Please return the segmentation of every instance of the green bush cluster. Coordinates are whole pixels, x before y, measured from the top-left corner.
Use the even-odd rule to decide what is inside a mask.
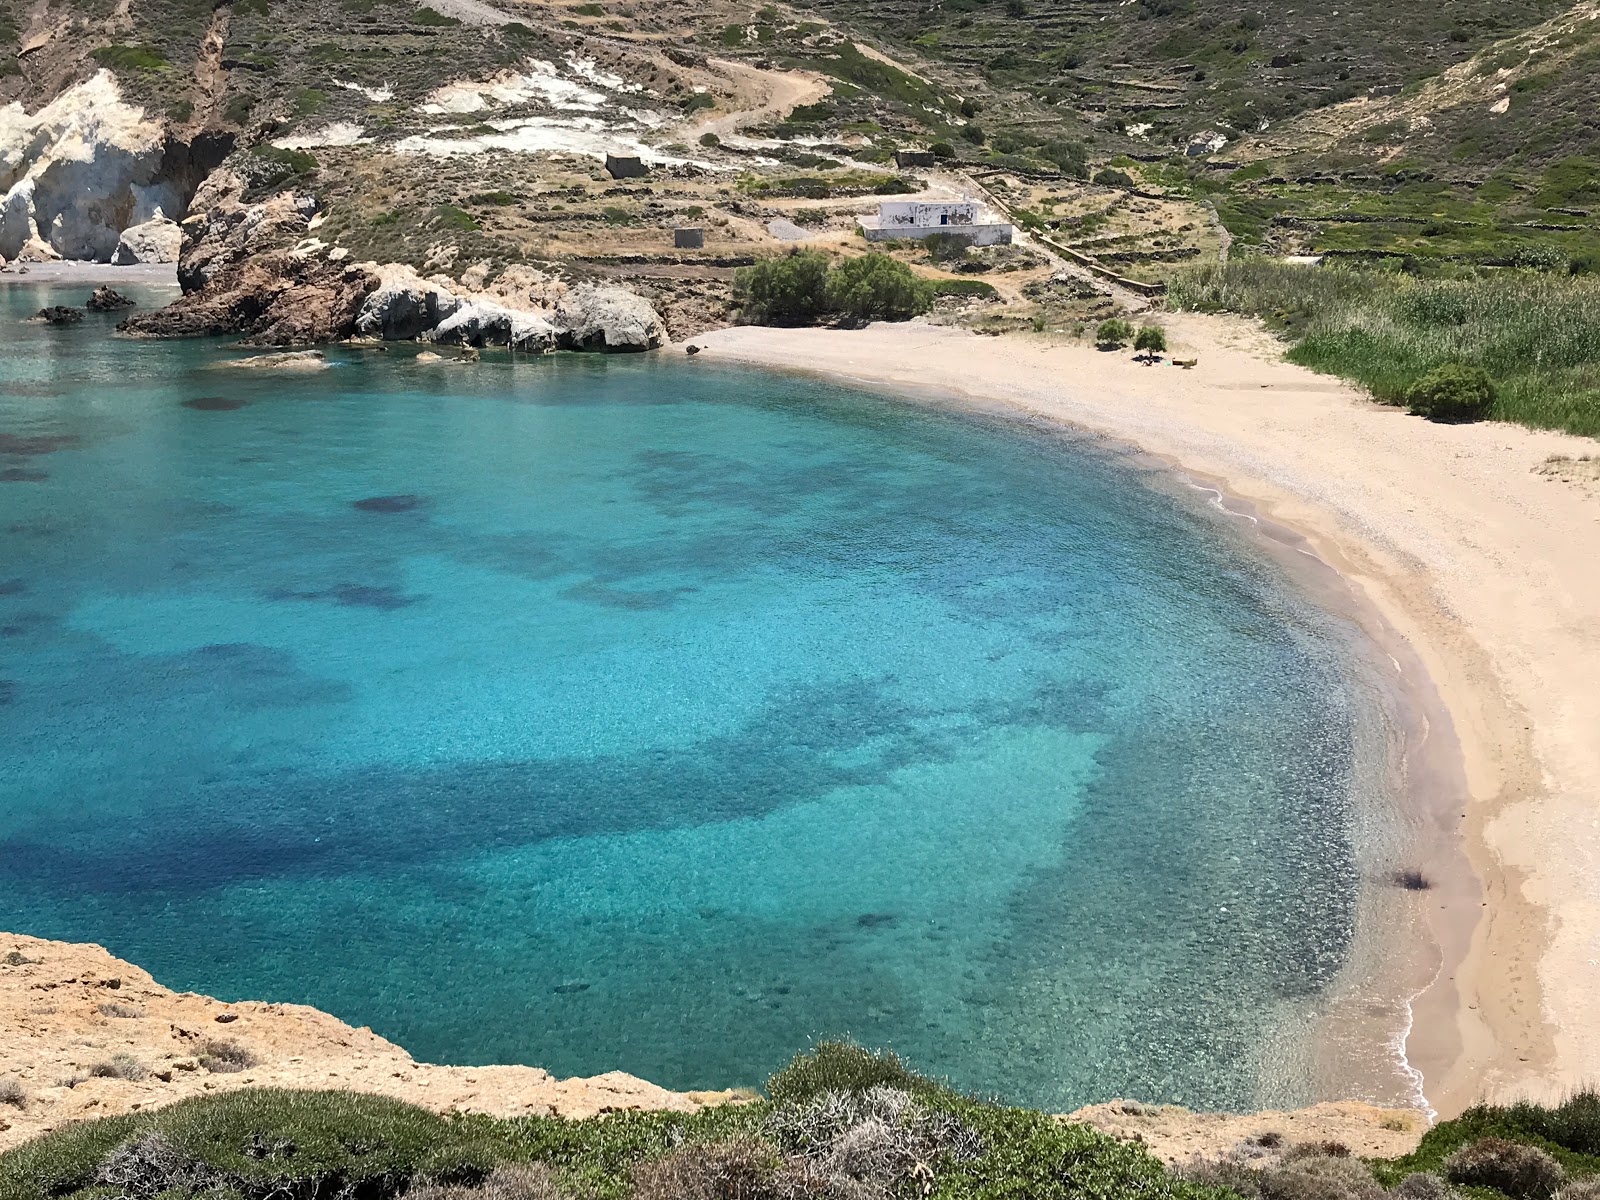
[[[1281,1145],[1168,1170],[1141,1148],[1050,1115],[971,1098],[918,1073],[893,1053],[870,1051],[847,1041],[826,1041],[798,1055],[767,1082],[766,1097],[687,1113],[618,1112],[591,1118],[442,1116],[390,1098],[347,1092],[246,1089],[64,1127],[0,1155],[0,1200],[340,1200],[785,1200],[843,1196],[969,1200],[1451,1200],[1598,1200],[1600,1184],[1600,1097],[1586,1091],[1557,1106],[1479,1107],[1427,1131],[1415,1152],[1400,1159],[1362,1161],[1336,1142]]]
[[[1135,329],[1131,323],[1121,318],[1110,318],[1101,322],[1096,328],[1095,339],[1097,345],[1106,348],[1119,348],[1125,345],[1135,337]]]
[[[1485,419],[1492,413],[1494,402],[1494,387],[1483,368],[1450,363],[1434,369],[1406,390],[1406,402],[1410,413],[1440,422],[1471,422]]]
[[[904,320],[927,311],[934,301],[934,287],[889,255],[874,252],[834,264],[822,252],[798,251],[741,269],[735,275],[735,295],[746,320],[757,325],[807,325],[827,319],[865,320]]]

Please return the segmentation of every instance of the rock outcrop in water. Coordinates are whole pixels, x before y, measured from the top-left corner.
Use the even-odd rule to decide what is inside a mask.
[[[253,1086],[343,1089],[387,1095],[441,1111],[582,1116],[625,1109],[691,1111],[736,1097],[734,1093],[675,1093],[620,1072],[563,1081],[538,1068],[521,1066],[451,1067],[416,1063],[404,1050],[365,1028],[356,1029],[319,1010],[303,1006],[246,1002],[228,1004],[201,995],[172,992],[136,966],[119,960],[100,947],[0,934],[0,1081],[15,1080],[22,1090],[22,1105],[0,1105],[0,1151],[70,1121],[117,1114],[202,1094]]]
[[[206,181],[193,198],[194,214],[184,223],[178,274],[186,295],[164,310],[132,317],[120,328],[131,335],[161,337],[241,335],[248,345],[310,346],[359,336],[480,347],[503,347],[537,355],[557,350],[629,351],[656,348],[666,341],[665,323],[649,303],[623,288],[586,285],[571,288],[528,271],[518,272],[494,294],[483,294],[439,277],[425,278],[408,266],[353,263],[314,236],[320,218],[315,198],[287,190],[255,203],[247,202],[247,182],[225,168]]]

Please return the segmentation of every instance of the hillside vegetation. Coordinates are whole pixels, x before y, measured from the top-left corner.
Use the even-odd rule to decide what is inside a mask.
[[[944,1200],[1378,1200],[1450,1200],[1458,1187],[1477,1200],[1585,1200],[1600,1161],[1600,1098],[1586,1093],[1559,1107],[1479,1108],[1431,1130],[1408,1158],[1362,1163],[1337,1143],[1287,1144],[1275,1134],[1171,1172],[1139,1147],[1044,1114],[965,1097],[909,1069],[897,1057],[834,1041],[802,1054],[768,1081],[766,1097],[689,1114],[617,1113],[588,1119],[445,1117],[393,1100],[351,1093],[247,1090],[64,1128],[0,1156],[0,1200],[103,1200],[117,1195],[137,1200],[388,1199],[405,1195],[424,1200],[753,1200],[940,1198]]]
[[[1363,384],[1383,403],[1404,403],[1416,382],[1446,365],[1481,369],[1493,385],[1492,417],[1534,426],[1600,437],[1600,276],[1569,276],[1533,271],[1498,271],[1451,279],[1416,279],[1401,273],[1310,268],[1249,260],[1194,270],[1176,277],[1170,297],[1175,305],[1199,311],[1228,311],[1260,316],[1289,340],[1291,361]]]

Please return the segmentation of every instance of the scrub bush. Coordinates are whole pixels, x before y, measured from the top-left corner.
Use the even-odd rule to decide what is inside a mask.
[[[208,1040],[201,1045],[197,1058],[203,1068],[214,1074],[236,1073],[256,1065],[258,1060],[254,1054],[239,1043],[229,1040]]]
[[[1106,348],[1120,348],[1134,338],[1134,329],[1128,321],[1118,318],[1110,318],[1100,323],[1096,330],[1096,345]]]
[[[828,307],[827,280],[829,265],[827,255],[812,251],[797,251],[786,255],[760,262],[736,272],[734,287],[736,299],[746,318],[756,324],[791,326],[814,323],[825,313]]]
[[[791,1192],[783,1188],[779,1178],[782,1162],[767,1144],[750,1137],[688,1146],[634,1168],[632,1200],[778,1200]]]
[[[1460,1185],[1491,1188],[1521,1200],[1545,1200],[1556,1192],[1565,1180],[1565,1172],[1557,1161],[1543,1149],[1499,1137],[1485,1137],[1464,1145],[1444,1161],[1445,1176],[1452,1182]]]
[[[1568,1184],[1555,1194],[1555,1200],[1600,1200],[1600,1177],[1591,1177]]]
[[[424,1184],[410,1188],[405,1194],[407,1200],[564,1200],[563,1194],[557,1186],[552,1171],[540,1162],[496,1167],[479,1186]]]
[[[136,1082],[148,1078],[150,1072],[146,1067],[130,1054],[123,1053],[115,1055],[110,1059],[91,1066],[90,1076],[100,1078],[118,1078]]]
[[[903,320],[928,311],[934,299],[932,286],[917,276],[904,264],[882,253],[870,253],[846,260],[833,268],[827,276],[826,296],[830,308],[852,320]]]
[[[1488,418],[1493,408],[1495,392],[1488,375],[1482,368],[1448,364],[1427,373],[1406,391],[1407,406],[1411,413],[1439,422],[1472,422]]]
[[[27,1094],[20,1081],[13,1079],[0,1079],[0,1104],[12,1106],[21,1109],[25,1109],[27,1105]]]
[[[1414,1172],[1405,1176],[1393,1190],[1393,1195],[1400,1200],[1453,1200],[1455,1193],[1440,1176],[1429,1172]]]
[[[1262,1172],[1259,1193],[1263,1200],[1384,1200],[1385,1193],[1365,1164],[1352,1157],[1317,1156],[1290,1157]]]
[[[766,1087],[767,1094],[774,1102],[789,1103],[808,1100],[825,1093],[862,1092],[876,1088],[891,1088],[910,1093],[937,1086],[917,1075],[892,1051],[872,1051],[848,1040],[828,1040],[817,1043],[812,1050],[797,1054],[790,1063],[769,1078]]]

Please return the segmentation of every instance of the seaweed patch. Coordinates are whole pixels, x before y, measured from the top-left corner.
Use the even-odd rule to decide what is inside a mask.
[[[360,511],[382,513],[401,513],[411,511],[421,506],[424,498],[412,493],[369,497],[352,502],[352,506]]]
[[[248,401],[231,397],[205,396],[182,401],[184,407],[200,411],[214,412],[221,411],[234,411],[248,406]]]
[[[60,450],[78,448],[81,444],[81,438],[69,434],[47,435],[24,435],[0,433],[0,454],[27,456],[46,455]]]

